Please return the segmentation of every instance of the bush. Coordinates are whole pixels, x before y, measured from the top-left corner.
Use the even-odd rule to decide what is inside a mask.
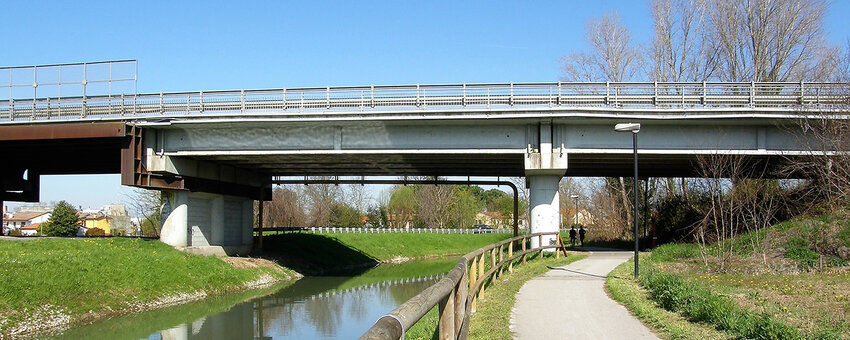
[[[755,313],[739,307],[732,301],[694,283],[669,273],[665,273],[655,269],[649,264],[641,269],[640,283],[649,290],[651,298],[665,309],[680,313],[692,321],[710,323],[721,329],[728,331],[742,338],[755,339],[797,339],[802,337],[795,329],[767,313]],[[651,260],[657,260],[654,253]]]
[[[8,236],[23,236],[20,230],[18,229],[12,229],[8,231]]]
[[[54,208],[50,218],[41,227],[45,235],[50,236],[71,237],[75,236],[80,225],[79,218],[77,214],[77,210],[73,208],[70,204],[65,201],[60,201]]]
[[[94,237],[101,236],[105,236],[105,232],[103,229],[97,228],[91,228],[87,230],[85,234],[88,237]]]
[[[658,204],[657,212],[653,218],[652,222],[657,228],[656,233],[659,243],[667,243],[675,241],[692,241],[689,237],[694,227],[701,221],[705,214],[702,212],[707,202],[705,197],[695,194],[690,199],[686,199],[681,195],[675,195],[662,199]]]

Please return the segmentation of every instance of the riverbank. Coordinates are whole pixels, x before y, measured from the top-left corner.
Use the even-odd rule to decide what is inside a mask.
[[[850,332],[850,267],[846,258],[850,240],[850,219],[845,215],[830,215],[812,218],[802,218],[782,223],[703,249],[694,244],[669,244],[658,247],[648,256],[642,254],[640,279],[635,281],[627,276],[607,282],[611,296],[625,305],[639,318],[670,338],[755,338],[788,339],[847,339]],[[627,272],[631,264],[621,265],[618,271]],[[659,309],[667,312],[662,314],[650,312]],[[696,324],[696,328],[682,322]],[[706,323],[710,328],[700,327]]]
[[[269,259],[305,275],[313,275],[332,272],[345,271],[349,274],[356,274],[381,263],[396,263],[410,260],[462,255],[487,245],[511,238],[512,234],[424,234],[390,233],[365,234],[353,233],[324,234],[289,233],[285,234],[264,236],[263,250],[252,253],[253,256]]]
[[[194,255],[178,251],[158,241],[120,238],[90,239],[38,239],[25,241],[0,240],[0,317],[0,338],[63,328],[75,324],[82,324],[119,315],[155,309],[224,294],[265,286],[299,277],[298,273],[265,261],[246,259],[230,260],[238,263],[231,265],[218,258]]]

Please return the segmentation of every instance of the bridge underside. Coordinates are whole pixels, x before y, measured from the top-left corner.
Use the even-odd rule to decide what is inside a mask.
[[[427,153],[387,155],[383,154],[357,154],[239,155],[195,155],[187,158],[202,162],[212,162],[240,168],[252,169],[277,176],[475,176],[498,177],[525,177],[524,156],[521,151],[511,154],[449,154]],[[564,172],[565,177],[607,177],[630,176],[633,172],[633,156],[629,154],[605,154],[573,153],[568,155],[568,165]],[[642,151],[639,155],[639,170],[641,177],[700,177],[698,166],[700,159],[698,155],[649,154]],[[782,156],[748,155],[749,166],[767,170],[765,177],[779,176],[774,170],[781,169],[790,157]]]

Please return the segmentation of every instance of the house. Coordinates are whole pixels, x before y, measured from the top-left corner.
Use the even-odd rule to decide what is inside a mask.
[[[52,214],[48,211],[27,211],[25,212],[19,212],[12,214],[7,218],[3,220],[3,229],[7,234],[13,230],[22,230],[22,235],[23,232],[22,228],[29,226],[46,222]]]
[[[585,209],[562,208],[561,210],[562,222],[565,227],[573,226],[577,221],[578,225],[588,226],[593,224],[593,217],[591,213]]]
[[[512,220],[510,216],[504,216],[501,212],[495,211],[486,211],[477,213],[475,219],[477,224],[485,224],[497,229],[508,228],[512,228]]]
[[[40,229],[39,230],[40,226],[44,223],[35,223],[19,228],[19,229],[21,233],[21,236],[38,236]]]
[[[79,218],[81,222],[82,229],[86,230],[94,228],[100,229],[104,231],[106,235],[111,235],[111,219],[105,214],[101,212],[89,212],[87,211],[78,213]]]

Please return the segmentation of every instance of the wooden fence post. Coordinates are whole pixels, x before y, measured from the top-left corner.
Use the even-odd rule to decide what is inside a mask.
[[[455,314],[454,318],[455,326],[455,336],[459,332],[466,314],[466,305],[468,294],[468,277],[468,273],[464,273],[460,280],[458,285],[456,289],[455,304]]]
[[[494,248],[490,250],[491,265],[491,269],[494,268],[496,268],[496,251],[498,251]],[[493,277],[495,280],[496,274],[496,272],[495,271]]]
[[[471,293],[472,295],[472,300],[470,309],[473,313],[476,309],[476,302],[477,296],[473,290],[476,283],[478,279],[478,257],[474,257],[469,270],[470,274],[468,279],[469,287],[468,294]]]
[[[480,256],[478,263],[479,265],[479,281],[481,281],[480,289],[479,289],[477,293],[477,297],[480,299],[485,289],[485,283],[486,277],[484,276],[485,272],[484,262],[485,260],[485,255],[483,252]]]
[[[499,252],[498,261],[500,264],[498,272],[500,278],[503,274],[503,267],[501,264],[504,260],[504,254],[503,245],[500,245],[498,249],[499,249],[498,252]]]
[[[543,239],[542,235],[538,235],[538,242],[539,248],[538,255],[538,259],[542,259],[543,253],[543,246],[544,246],[542,241]]]
[[[513,248],[513,243],[515,242],[510,242],[508,246],[508,258],[512,258]],[[512,273],[513,265],[513,261],[512,259],[509,263],[508,268],[509,273]]]
[[[444,340],[454,339],[455,329],[455,323],[454,318],[455,314],[454,307],[455,309],[454,294],[454,288],[451,293],[442,300],[439,304],[439,339]]]
[[[522,256],[522,264],[525,265],[526,263],[526,253],[525,253],[527,249],[526,240],[528,239],[524,238],[522,240],[522,247],[521,247],[523,255]]]

